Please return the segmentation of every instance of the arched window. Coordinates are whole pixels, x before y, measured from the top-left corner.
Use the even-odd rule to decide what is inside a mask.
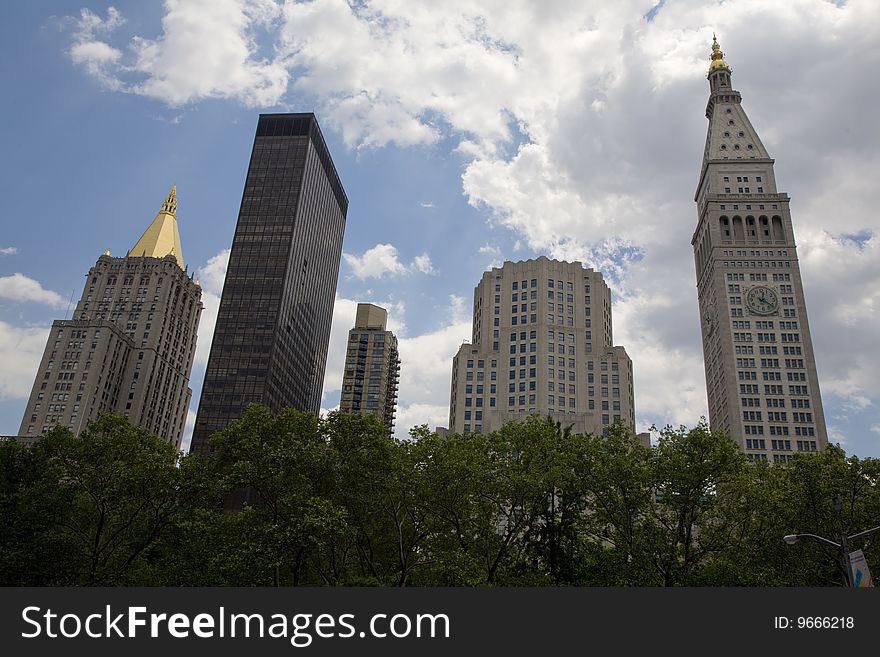
[[[785,238],[781,217],[777,216],[773,216],[771,220],[772,230],[772,236],[774,240],[784,240]]]
[[[734,240],[740,241],[744,241],[744,237],[743,222],[742,217],[738,216],[734,216],[732,220],[733,230],[733,236]]]

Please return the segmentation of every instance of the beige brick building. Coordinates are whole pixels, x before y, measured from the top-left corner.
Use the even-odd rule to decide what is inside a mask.
[[[731,88],[731,71],[715,41],[709,73],[710,95],[706,111],[709,125],[699,183],[695,197],[699,218],[693,239],[711,428],[724,431],[741,445],[750,460],[789,461],[793,452],[823,450],[827,445],[827,435],[787,193],[777,191],[773,162],[742,107],[740,93]]]
[[[18,434],[23,440],[33,440],[56,425],[66,426],[78,435],[89,422],[108,412],[121,414],[165,440],[179,447],[190,400],[189,378],[195,350],[197,329],[201,310],[201,287],[185,270],[176,215],[176,188],[172,189],[158,214],[126,257],[112,257],[108,250],[89,271],[83,292],[71,319],[54,321]]]
[[[349,333],[340,406],[342,412],[374,415],[387,425],[389,433],[393,432],[396,409],[400,364],[397,339],[392,332],[387,330],[387,311],[379,306],[367,303],[359,303],[357,307],[355,326]]]
[[[612,344],[611,293],[601,274],[577,262],[569,263],[541,257],[533,260],[506,263],[485,273],[474,291],[472,342],[461,345],[453,360],[449,426],[450,432],[492,432],[510,420],[522,420],[531,414],[549,415],[577,433],[601,434],[618,421],[635,428],[632,362],[623,347]]]

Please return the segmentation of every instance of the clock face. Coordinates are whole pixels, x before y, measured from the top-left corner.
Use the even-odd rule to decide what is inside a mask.
[[[763,315],[769,315],[774,313],[778,310],[779,300],[774,290],[766,286],[756,286],[749,290],[746,297],[746,303],[750,311],[756,314]]]

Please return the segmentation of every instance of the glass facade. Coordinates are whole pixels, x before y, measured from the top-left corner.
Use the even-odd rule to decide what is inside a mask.
[[[276,413],[287,406],[315,413],[319,411],[348,201],[313,113],[260,115],[230,257],[190,451],[207,453],[210,434],[242,416],[249,403],[263,404]]]

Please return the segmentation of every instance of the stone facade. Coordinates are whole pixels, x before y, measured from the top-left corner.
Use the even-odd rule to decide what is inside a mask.
[[[617,421],[635,429],[632,362],[623,347],[612,344],[611,293],[601,274],[576,262],[570,263],[542,258],[508,263],[484,273],[474,292],[472,342],[462,344],[453,360],[449,428],[450,433],[492,432],[509,420],[522,420],[533,414],[549,416],[578,433],[602,434]]]
[[[166,253],[161,240],[138,241],[140,255],[111,257],[108,250],[89,271],[83,292],[70,320],[54,321],[18,434],[28,442],[57,425],[66,426],[78,435],[89,422],[108,412],[118,413],[179,448],[192,392],[189,383],[201,310],[201,288],[186,272],[179,246],[176,215],[176,193],[174,189],[146,234],[172,232],[177,238]]]
[[[827,435],[787,193],[777,191],[773,162],[742,108],[740,92],[731,89],[731,72],[715,42],[709,75],[710,95],[706,111],[709,126],[699,182],[695,197],[699,217],[693,240],[711,428],[724,431],[741,445],[750,460],[789,461],[793,452],[823,450],[827,445]]]

